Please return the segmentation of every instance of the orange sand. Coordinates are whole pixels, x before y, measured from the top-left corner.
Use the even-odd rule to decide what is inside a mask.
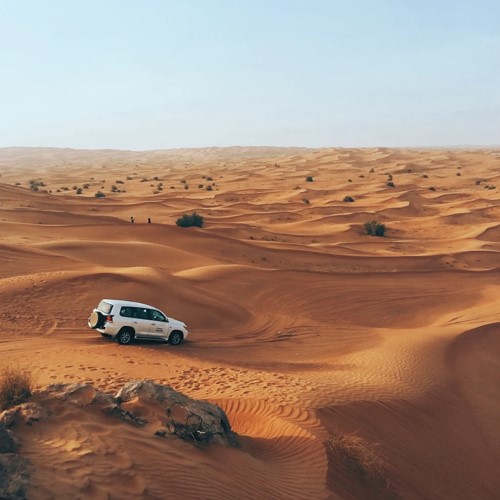
[[[217,499],[374,498],[377,494],[356,475],[330,460],[325,444],[334,432],[354,432],[375,444],[390,488],[386,498],[487,499],[500,496],[500,383],[500,150],[442,150],[241,148],[139,152],[5,148],[0,153],[0,363],[30,367],[39,372],[39,383],[86,381],[111,393],[130,379],[145,378],[168,384],[191,397],[215,402],[225,410],[242,443],[241,449],[212,448],[202,451],[180,440],[162,440],[104,415],[80,408],[55,405],[48,421],[14,430],[21,440],[21,452],[33,465],[28,498],[212,498]],[[91,310],[103,296],[152,303],[189,326],[190,338],[179,347],[144,342],[125,347],[104,339],[85,324]],[[176,217],[197,210],[206,221],[204,229],[176,227]],[[387,224],[385,238],[365,236],[362,224],[373,219]],[[45,186],[32,193],[29,180],[42,180]],[[392,174],[395,188],[386,187],[387,174]],[[72,187],[90,186],[79,196]],[[101,189],[107,197],[93,197]],[[342,201],[349,194],[354,203]]]

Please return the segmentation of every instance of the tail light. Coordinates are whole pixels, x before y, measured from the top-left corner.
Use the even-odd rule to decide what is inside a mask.
[[[106,322],[111,323],[113,322],[113,315],[107,315],[106,318]]]

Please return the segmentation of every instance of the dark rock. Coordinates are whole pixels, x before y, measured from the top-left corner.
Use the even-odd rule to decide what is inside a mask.
[[[237,436],[232,430],[228,419],[224,411],[216,405],[207,402],[195,400],[166,386],[160,385],[150,381],[143,380],[129,382],[117,393],[116,398],[119,404],[136,399],[160,405],[164,413],[167,430],[185,440],[194,442],[196,444],[221,444],[227,446],[238,446]]]
[[[16,453],[17,445],[9,430],[4,426],[0,424],[0,454],[9,453]]]
[[[132,413],[122,408],[116,404],[106,406],[102,408],[102,411],[107,414],[120,419],[137,427],[144,426],[147,422],[146,420],[138,418]]]
[[[28,462],[24,459],[15,454],[5,453],[7,454],[0,454],[0,499],[10,500],[21,499],[26,499],[25,487],[26,487],[29,476]]]
[[[30,426],[34,422],[38,422],[46,420],[49,414],[47,410],[37,403],[33,402],[20,404],[1,413],[0,414],[0,424],[2,424],[6,427],[10,427],[18,422],[22,422]]]

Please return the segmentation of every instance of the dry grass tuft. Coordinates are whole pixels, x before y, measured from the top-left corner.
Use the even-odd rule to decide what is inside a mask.
[[[360,488],[358,498],[365,498],[385,500],[396,500],[400,497],[390,486],[390,484],[384,472],[383,462],[379,457],[377,453],[378,444],[369,441],[354,433],[335,433],[326,444],[327,452],[332,469],[334,471],[347,473],[351,478],[351,487]]]
[[[382,466],[381,462],[376,453],[377,444],[369,442],[357,434],[351,433],[339,433],[333,435],[327,444],[330,452],[337,456],[353,471],[364,477],[372,477],[381,474]]]
[[[24,368],[16,367],[5,367],[0,372],[0,410],[9,408],[27,401],[32,394],[36,387],[36,378],[32,371]]]

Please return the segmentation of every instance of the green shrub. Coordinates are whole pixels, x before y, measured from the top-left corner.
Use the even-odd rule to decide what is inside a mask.
[[[99,192],[96,192],[94,196],[97,198],[102,198],[106,196],[102,191],[97,191]]]
[[[364,225],[365,231],[367,235],[378,236],[384,237],[386,228],[384,224],[378,222],[373,220],[373,221],[366,222]]]
[[[191,214],[185,214],[176,220],[176,225],[180,227],[190,227],[194,226],[198,227],[202,227],[204,221],[203,217],[195,212]]]
[[[314,180],[312,176],[307,176],[305,180],[308,182],[313,182]]]
[[[32,394],[36,386],[35,377],[32,372],[26,369],[10,367],[6,367],[1,370],[0,375],[0,410],[8,408],[25,402]]]

